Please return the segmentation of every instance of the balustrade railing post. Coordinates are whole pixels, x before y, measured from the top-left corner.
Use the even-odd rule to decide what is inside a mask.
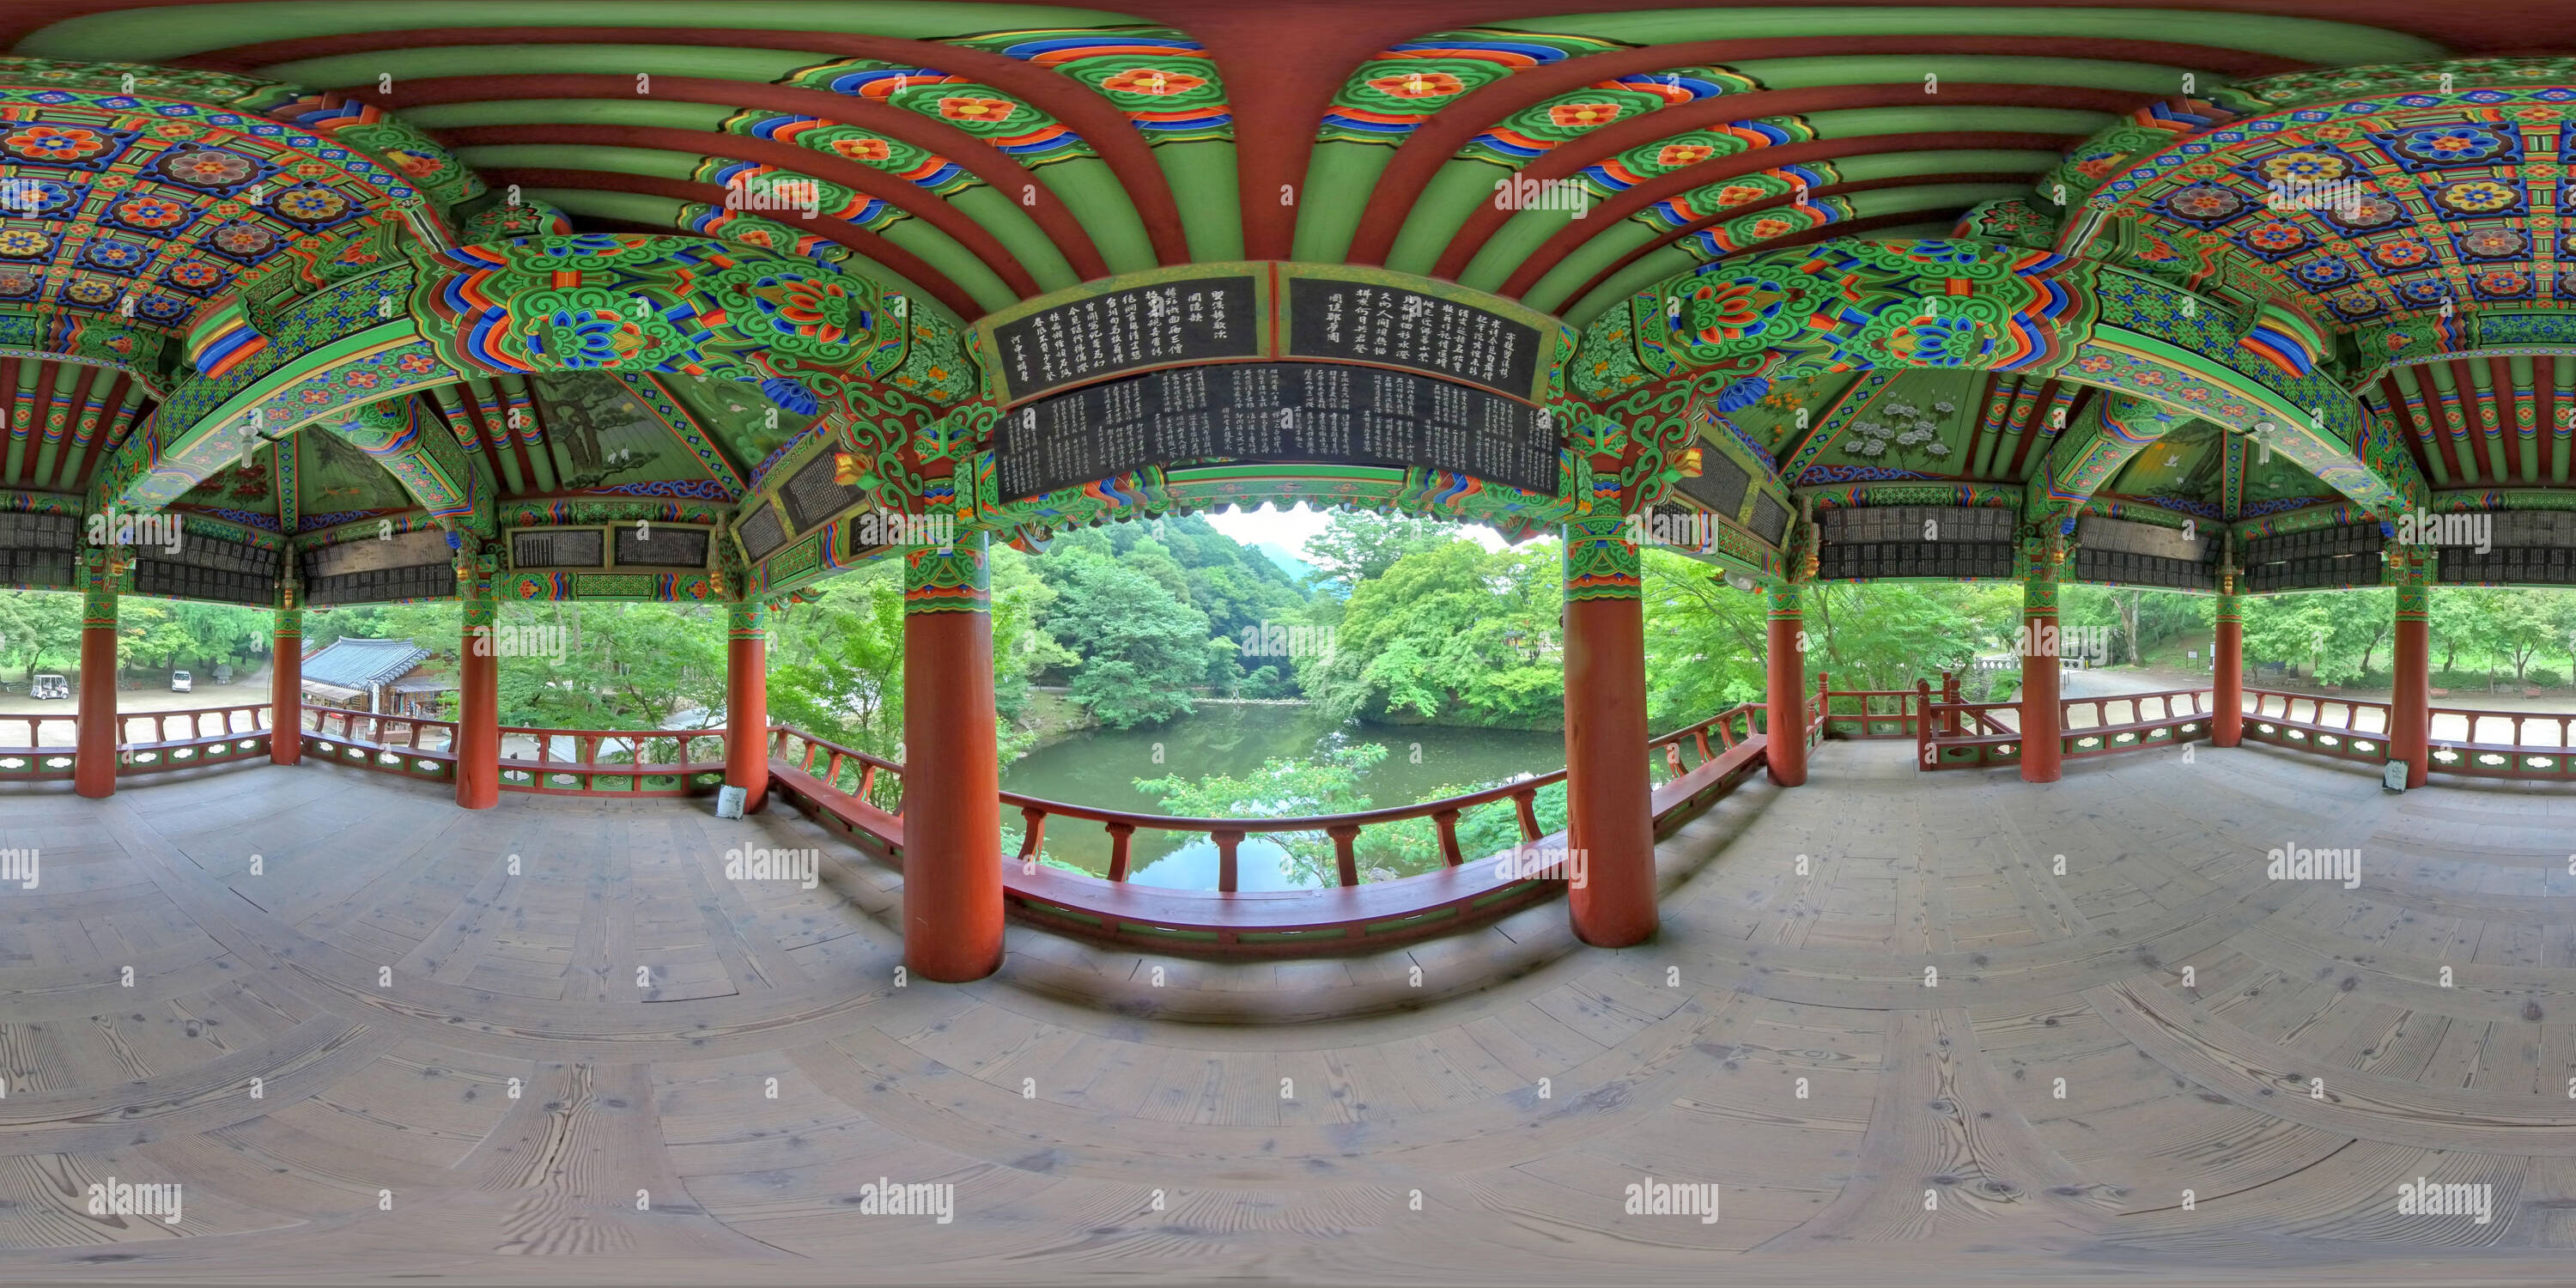
[[[1238,849],[1245,832],[1238,830],[1225,829],[1211,832],[1211,838],[1219,850],[1219,893],[1235,893],[1238,889]]]
[[[1515,803],[1518,822],[1524,843],[1537,841],[1542,835],[1534,807],[1535,789],[1515,793],[1513,799]]]
[[[1131,840],[1135,828],[1133,824],[1121,821],[1110,821],[1105,826],[1111,840],[1111,862],[1107,879],[1114,884],[1128,881],[1131,852]]]
[[[1932,768],[1936,764],[1932,740],[1932,700],[1928,682],[1918,678],[1916,685],[1916,711],[1912,724],[1917,744],[1916,764],[1919,770]]]
[[[1042,847],[1047,817],[1046,811],[1036,806],[1023,806],[1021,810],[1024,821],[1024,835],[1018,856],[1025,872],[1029,865],[1035,862]]]
[[[1339,885],[1346,888],[1360,885],[1355,858],[1355,841],[1361,830],[1358,825],[1345,824],[1327,827],[1327,831],[1334,841],[1337,877]]]
[[[1454,809],[1436,811],[1433,816],[1439,837],[1444,864],[1451,867],[1461,866],[1464,862],[1456,832],[1456,825],[1461,811]]]

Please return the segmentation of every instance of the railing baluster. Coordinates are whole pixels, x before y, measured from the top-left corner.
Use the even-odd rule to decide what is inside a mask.
[[[1456,832],[1460,811],[1455,808],[1436,812],[1433,816],[1440,842],[1444,864],[1451,868],[1463,865],[1463,858]]]
[[[1036,806],[1024,806],[1021,811],[1024,821],[1024,834],[1018,856],[1025,870],[1036,861],[1042,847],[1047,817],[1046,811]]]
[[[1361,830],[1355,823],[1329,827],[1327,831],[1334,841],[1337,878],[1340,886],[1347,888],[1360,885],[1355,858],[1355,842]]]
[[[1219,856],[1219,893],[1236,893],[1238,888],[1238,848],[1244,835],[1240,830],[1225,829],[1211,832],[1211,838],[1218,848]]]
[[[1110,821],[1105,826],[1111,840],[1111,856],[1110,869],[1107,879],[1113,883],[1123,883],[1128,880],[1129,874],[1132,835],[1135,829],[1134,824],[1122,821]]]
[[[1513,794],[1520,829],[1524,843],[1537,841],[1542,835],[1534,807],[1535,789],[1527,789]]]
[[[1708,738],[1708,726],[1703,725],[1694,731],[1695,745],[1701,763],[1705,764],[1712,759]],[[1725,735],[1721,730],[1721,742]],[[1726,722],[1721,721],[1719,725],[1723,726]]]

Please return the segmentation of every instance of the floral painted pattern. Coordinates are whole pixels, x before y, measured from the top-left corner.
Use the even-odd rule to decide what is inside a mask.
[[[1402,99],[1421,99],[1452,96],[1463,92],[1467,87],[1460,78],[1449,72],[1412,72],[1399,76],[1383,76],[1367,81],[1369,87],[1391,97]]]
[[[257,172],[256,163],[246,156],[219,149],[205,148],[167,154],[154,167],[173,181],[200,188],[223,188],[242,183]]]
[[[984,98],[958,97],[943,97],[936,103],[941,116],[948,119],[984,123],[999,123],[1007,120],[1015,113],[1018,105],[1007,100]]]
[[[85,160],[104,152],[111,144],[107,136],[85,129],[37,125],[10,134],[0,141],[0,147],[27,159],[60,163]]]

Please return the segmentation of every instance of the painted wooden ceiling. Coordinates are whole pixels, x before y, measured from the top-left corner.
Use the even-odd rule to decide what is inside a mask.
[[[432,237],[475,237],[456,212],[466,183],[517,195],[541,227],[695,232],[850,266],[963,320],[1104,275],[1234,257],[1345,261],[1452,279],[1584,323],[1644,285],[1730,256],[1846,235],[1945,235],[1968,210],[2033,192],[2091,137],[2153,105],[2248,77],[2576,44],[2576,18],[2545,4],[2428,7],[2380,0],[2225,0],[2201,5],[1631,8],[1606,3],[1206,4],[1153,0],[1110,11],[1035,5],[642,0],[453,0],[413,6],[274,0],[28,0],[0,15],[0,38],[22,57],[155,64],[229,89],[259,123],[323,133],[357,124],[415,132],[402,175],[275,175],[339,193],[332,225],[290,227],[278,202],[256,209],[146,131],[90,157],[32,129],[105,128],[29,117],[0,162],[51,185],[34,220],[0,219],[0,296],[28,276],[59,317],[98,307],[96,281],[130,284],[174,343],[264,264],[236,254],[259,228],[299,263],[364,251],[361,230],[404,218]],[[2558,123],[2457,117],[2396,136],[2272,138],[2118,198],[2161,237],[2226,258],[2226,270],[2317,300],[2319,319],[2347,326],[2429,308],[2424,281],[2473,297],[2517,271],[2554,297],[2554,192]],[[485,458],[509,496],[733,494],[800,426],[684,380],[589,378],[476,382],[425,396],[421,408]],[[1731,414],[1795,486],[1887,477],[2025,484],[2058,427],[2085,415],[2089,390],[2002,374],[1922,371],[1828,381]],[[2445,486],[2564,483],[2566,446],[2532,443],[2570,401],[2565,361],[2542,357],[2393,368],[2364,392],[2403,426],[2423,472]],[[70,489],[153,400],[139,375],[109,380],[36,359],[0,367],[0,402],[13,397],[6,486]],[[2286,462],[2251,462],[2229,497],[2223,434],[2202,424],[2132,461],[2107,492],[2235,517],[2330,491]],[[2368,183],[2360,206],[2272,212],[2264,197],[2285,171]],[[116,212],[133,191],[170,192],[180,220],[155,239]],[[328,461],[296,470],[303,515],[348,514]],[[811,190],[811,209],[741,209],[741,192]],[[211,508],[257,489],[220,475],[189,500]],[[135,244],[126,272],[97,262],[99,245]],[[656,421],[677,409],[712,455]],[[2345,217],[2376,216],[2378,200],[2401,209],[2366,235]],[[2477,209],[2491,180],[2513,207]],[[254,168],[282,160],[246,143]]]

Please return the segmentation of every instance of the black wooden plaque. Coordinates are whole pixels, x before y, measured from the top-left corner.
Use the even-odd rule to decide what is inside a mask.
[[[1561,437],[1552,417],[1510,398],[1410,373],[1318,364],[1263,363],[1171,369],[1068,391],[1009,412],[994,437],[998,489],[1004,498],[1023,498],[1126,473],[1144,466],[1226,462],[1302,462],[1440,468],[1549,495],[1559,494]]]
[[[1056,306],[994,327],[996,355],[1012,402],[1105,376],[1163,364],[1258,357],[1262,320],[1258,314],[1254,277],[1243,275],[1190,279],[1130,288]]]
[[[1288,283],[1287,357],[1313,358],[1402,367],[1476,385],[1519,398],[1531,397],[1547,339],[1539,328],[1473,305],[1408,290],[1362,282],[1293,278]]]

